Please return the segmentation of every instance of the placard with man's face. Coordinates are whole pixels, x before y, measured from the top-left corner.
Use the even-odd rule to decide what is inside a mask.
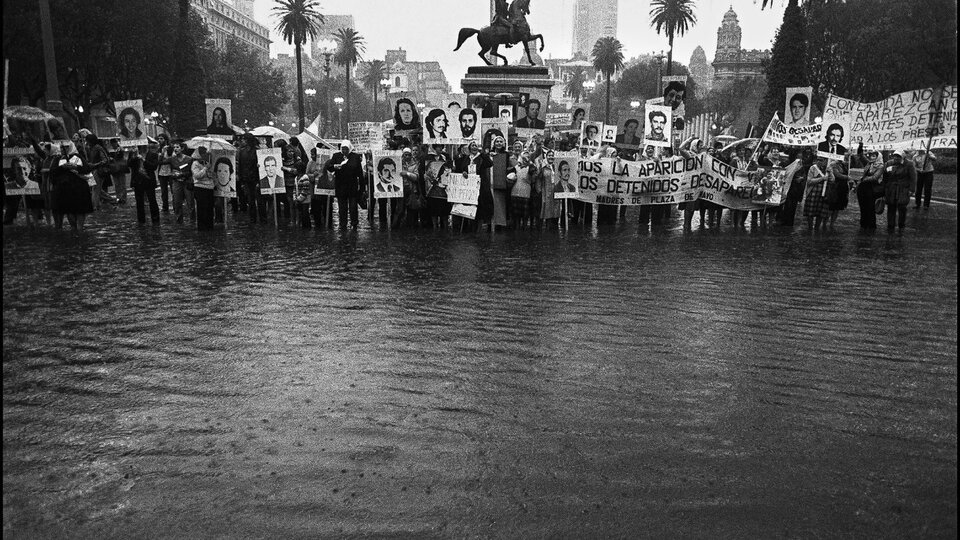
[[[786,88],[784,111],[784,124],[788,126],[805,126],[809,124],[810,112],[810,106],[812,94],[812,87],[792,87]]]
[[[209,165],[208,170],[214,181],[214,194],[216,197],[237,198],[236,179],[235,152],[224,150],[211,150],[209,153]]]
[[[671,146],[671,120],[672,110],[670,106],[662,105],[650,105],[646,107],[646,121],[644,129],[644,145],[650,145],[658,147],[667,147]]]
[[[402,151],[379,151],[372,154],[374,167],[373,171],[374,177],[374,185],[373,190],[374,198],[378,199],[383,198],[403,198],[403,184],[401,175]]]
[[[604,126],[603,122],[583,122],[581,126],[580,145],[581,148],[598,149],[601,145],[601,137]]]
[[[282,169],[282,150],[278,148],[257,149],[257,156],[260,176],[259,183],[261,194],[286,194]]]

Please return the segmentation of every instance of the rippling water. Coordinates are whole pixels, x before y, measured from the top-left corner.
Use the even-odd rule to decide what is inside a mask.
[[[957,207],[938,204],[923,220],[912,215],[905,235],[858,235],[855,209],[842,217],[836,232],[810,235],[800,230],[712,230],[639,232],[633,220],[610,229],[476,235],[425,231],[300,231],[237,224],[209,234],[175,226],[167,215],[161,228],[135,226],[131,208],[96,215],[83,235],[7,226],[3,247],[4,532],[19,537],[458,537],[466,536],[571,537],[955,537],[957,529]]]

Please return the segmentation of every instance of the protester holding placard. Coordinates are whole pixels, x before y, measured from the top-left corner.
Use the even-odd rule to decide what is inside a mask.
[[[532,190],[531,185],[531,177],[534,171],[529,159],[529,152],[521,152],[513,165],[513,171],[509,174],[513,174],[514,184],[511,190],[511,216],[512,228],[516,229],[521,228],[526,228],[530,223],[530,199]]]
[[[164,161],[172,155],[172,145],[169,144],[169,138],[166,134],[162,133],[157,136],[158,146],[158,152],[160,163],[157,175],[161,191],[162,213],[169,213],[170,193],[172,178],[172,170],[169,164]]]
[[[259,145],[258,139],[250,133],[245,133],[241,138],[240,146],[237,153],[237,177],[240,188],[245,190],[250,222],[255,223],[259,220],[263,223],[267,218],[267,210],[266,203],[261,197],[261,192],[259,184],[259,169],[257,152]]]
[[[833,228],[840,211],[845,210],[849,202],[850,180],[848,168],[845,161],[832,161],[829,165],[833,174],[835,181],[830,187],[827,197],[827,201],[829,212],[829,226]]]
[[[935,164],[938,158],[932,152],[928,152],[924,149],[920,147],[913,159],[918,178],[915,202],[915,208],[920,209],[922,199],[924,208],[929,208],[930,204],[934,169]]]
[[[191,164],[191,175],[194,185],[194,195],[196,206],[196,222],[199,230],[208,230],[214,227],[214,181],[210,174],[209,165],[209,155],[206,147],[200,145],[195,152]]]
[[[912,161],[906,159],[904,151],[896,150],[890,160],[886,163],[883,175],[883,183],[885,187],[885,200],[887,208],[887,232],[894,232],[896,225],[902,233],[905,223],[907,208],[917,184],[917,175],[915,167]]]
[[[833,173],[829,167],[827,158],[818,157],[816,162],[808,171],[806,182],[806,190],[803,214],[807,219],[808,231],[820,230],[829,214],[826,198],[826,194],[830,188],[830,184],[834,182]]]
[[[555,155],[553,151],[547,151],[538,168],[534,182],[536,187],[535,191],[539,193],[539,213],[535,216],[538,224],[549,230],[557,228],[557,219],[560,214],[559,208],[560,202],[555,199],[554,187],[556,174],[555,165]]]
[[[191,159],[184,154],[185,143],[181,138],[173,142],[173,154],[163,161],[171,166],[173,185],[173,205],[177,223],[181,225],[184,221],[184,204],[192,220],[195,216],[193,188],[190,167]]]
[[[156,198],[156,171],[159,165],[159,155],[155,144],[150,144],[146,154],[142,156],[138,150],[131,151],[127,164],[131,172],[131,182],[134,192],[138,223],[146,224],[146,205],[149,204],[150,216],[153,224],[160,224],[159,207]]]
[[[102,187],[109,176],[109,167],[110,159],[109,155],[97,136],[88,131],[85,137],[85,149],[88,165],[93,168],[95,184],[93,191],[93,202],[95,209],[99,209],[100,205],[104,200],[111,201],[108,195],[105,194]]]
[[[401,170],[400,175],[403,181],[404,199],[404,224],[412,227],[428,226],[429,218],[427,207],[426,191],[424,185],[423,178],[420,172],[420,149],[417,145],[412,148],[406,147],[401,151]]]
[[[277,195],[278,210],[281,205],[283,208],[283,217],[285,221],[289,223],[291,219],[293,202],[294,198],[297,180],[305,170],[305,166],[300,158],[298,148],[292,144],[288,144],[284,149],[281,169],[283,174],[284,193]]]
[[[85,164],[81,155],[77,151],[77,146],[71,149],[64,145],[58,159],[52,164],[50,172],[52,191],[51,200],[54,222],[57,229],[61,229],[64,215],[68,218],[69,223],[74,230],[82,230],[87,214],[92,213],[94,209],[89,185],[86,176],[93,169]]]

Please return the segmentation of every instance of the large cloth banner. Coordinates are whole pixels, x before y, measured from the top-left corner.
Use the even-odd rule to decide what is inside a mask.
[[[900,93],[875,103],[864,103],[830,94],[825,105],[823,126],[829,126],[828,119],[846,119],[850,126],[847,146],[854,145],[862,141],[865,147],[885,150],[925,148],[930,140],[930,148],[957,148],[957,95],[956,86],[947,86],[942,89],[936,88],[926,88]]]
[[[260,192],[263,195],[278,194],[285,194],[286,192],[283,175],[281,171],[282,161],[282,150],[279,148],[268,148],[256,150],[260,177],[259,182]]]
[[[785,124],[774,115],[762,137],[762,142],[768,142],[782,145],[797,146],[815,146],[820,143],[821,137],[820,133],[822,127],[821,123],[799,126],[790,126]]]
[[[207,135],[225,138],[231,137],[235,134],[231,127],[232,121],[232,107],[230,99],[209,99],[205,99],[206,117],[208,125],[207,130]]]
[[[477,174],[467,174],[466,177],[460,173],[454,173],[449,175],[449,182],[446,189],[448,202],[456,204],[476,205],[478,201],[480,189],[480,176]]]
[[[403,184],[399,172],[402,161],[402,155],[401,151],[379,151],[372,154],[374,167],[374,182],[373,193],[375,199],[388,198],[403,198]]]
[[[673,204],[703,199],[737,210],[756,210],[781,203],[800,164],[799,159],[785,169],[765,168],[750,172],[738,170],[704,153],[690,158],[676,157],[664,160],[633,162],[603,158],[594,160],[582,159],[578,162],[577,178],[580,200],[591,203],[626,205]]]
[[[117,112],[117,122],[119,142],[121,147],[126,147],[144,145],[148,143],[146,135],[141,128],[144,117],[143,102],[139,99],[135,100],[115,101],[114,105]]]

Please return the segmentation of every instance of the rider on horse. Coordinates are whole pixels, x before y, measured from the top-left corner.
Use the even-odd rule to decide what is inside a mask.
[[[510,43],[506,44],[507,48],[512,47],[512,44],[520,40],[516,37],[515,26],[511,20],[508,6],[506,0],[495,0],[495,12],[490,24],[492,28],[498,26],[506,28],[508,32]]]

